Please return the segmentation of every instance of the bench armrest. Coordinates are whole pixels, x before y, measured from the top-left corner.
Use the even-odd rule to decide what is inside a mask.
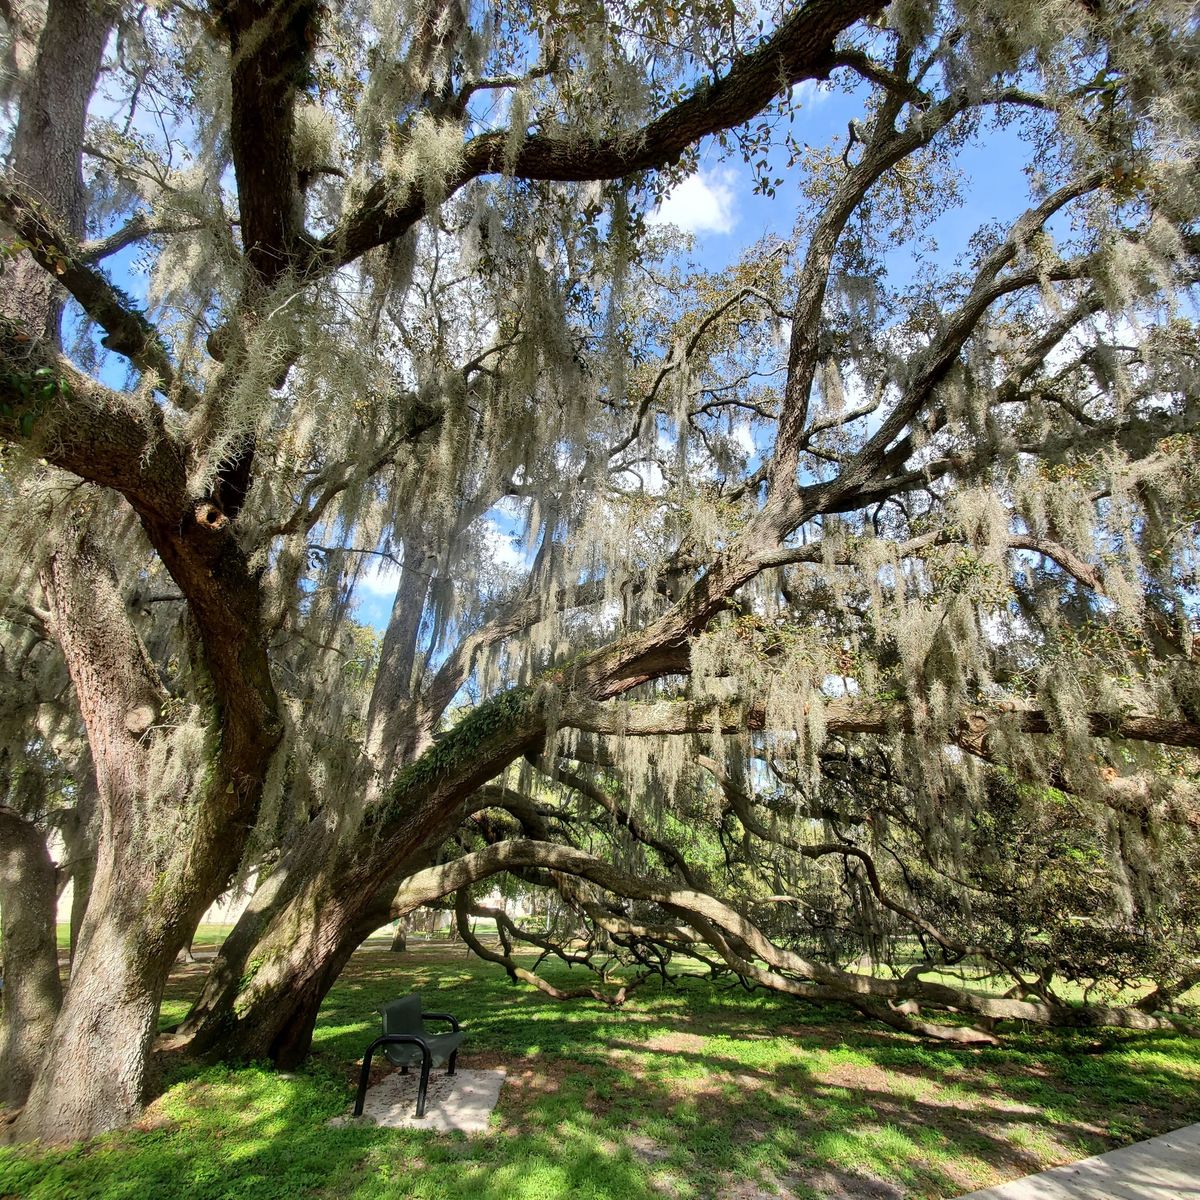
[[[458,1032],[462,1029],[459,1021],[453,1016],[447,1013],[429,1012],[422,1012],[422,1019],[427,1021],[431,1019],[449,1021],[453,1032]]]
[[[423,1063],[422,1070],[426,1076],[432,1062],[432,1053],[427,1041],[419,1035],[411,1034],[390,1034],[378,1037],[371,1043],[364,1056],[354,1110],[354,1116],[362,1116],[365,1095],[369,1084],[370,1065],[374,1051],[379,1047],[390,1044],[407,1044],[419,1046],[421,1050]]]

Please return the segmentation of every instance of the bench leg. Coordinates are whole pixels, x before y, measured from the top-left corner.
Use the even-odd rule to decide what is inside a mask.
[[[425,1116],[425,1110],[428,1082],[431,1064],[430,1060],[427,1056],[422,1063],[415,1116],[418,1120]]]
[[[371,1059],[373,1050],[369,1048],[365,1054],[360,1075],[360,1079],[355,1101],[354,1116],[362,1116],[365,1097],[369,1083]]]
[[[406,1065],[400,1067],[400,1073],[403,1075],[407,1075],[410,1068]]]
[[[456,1063],[458,1050],[456,1048],[452,1053],[448,1061],[447,1068],[447,1074],[453,1076],[456,1072]]]

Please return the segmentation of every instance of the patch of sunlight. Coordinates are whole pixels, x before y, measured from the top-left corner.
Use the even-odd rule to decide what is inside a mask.
[[[236,1145],[225,1149],[223,1157],[232,1162],[249,1159],[267,1151],[272,1145],[272,1135],[282,1130],[285,1126],[281,1124],[277,1124],[274,1130],[263,1132],[270,1135],[243,1140]]]
[[[159,1021],[159,1029],[163,1030],[179,1024],[186,1016],[190,1006],[190,1001],[180,999],[162,1000],[160,1008]]]
[[[321,1043],[351,1034],[361,1034],[365,1036],[367,1030],[375,1026],[375,1021],[355,1020],[343,1024],[331,1025],[327,1024],[317,1028],[314,1032],[313,1039],[314,1043]]]
[[[1027,1150],[1043,1158],[1049,1157],[1055,1149],[1055,1143],[1045,1128],[1026,1124],[1009,1125],[1005,1133],[1005,1139],[1014,1147]]]
[[[704,1044],[703,1053],[710,1057],[727,1057],[744,1066],[767,1067],[800,1061],[808,1056],[786,1038],[767,1038],[750,1040],[721,1036],[710,1036]]]
[[[1120,1058],[1122,1068],[1132,1065],[1139,1069],[1173,1075],[1183,1074],[1194,1077],[1200,1076],[1200,1056],[1194,1055],[1194,1039],[1172,1038],[1157,1042],[1152,1049],[1141,1049],[1120,1047],[1111,1052]]]
[[[979,1100],[979,1093],[977,1089],[955,1081],[948,1081],[940,1085],[937,1090],[938,1097],[943,1103],[962,1108],[969,1108]]]
[[[892,1125],[877,1126],[860,1126],[853,1132],[845,1130],[821,1134],[813,1142],[813,1152],[842,1166],[878,1173],[894,1173],[897,1167],[905,1166],[916,1160],[928,1161],[929,1152],[903,1131]]]
[[[491,1191],[498,1196],[511,1197],[515,1200],[559,1200],[572,1194],[572,1184],[569,1172],[562,1166],[548,1162],[525,1159],[499,1168],[489,1180]]]
[[[858,1049],[842,1043],[823,1052],[821,1056],[826,1064],[834,1064],[854,1066],[868,1068],[875,1065],[875,1061],[872,1056]]]
[[[721,1064],[691,1060],[667,1053],[659,1054],[641,1056],[644,1075],[648,1080],[659,1080],[668,1079],[680,1081],[704,1078],[721,1069]]]

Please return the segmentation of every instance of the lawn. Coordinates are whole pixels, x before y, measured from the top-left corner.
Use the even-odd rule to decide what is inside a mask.
[[[374,944],[357,954],[323,1007],[310,1064],[294,1075],[278,1075],[261,1068],[164,1066],[165,1088],[138,1128],[62,1152],[0,1151],[0,1197],[228,1200],[463,1196],[500,1200],[656,1198],[747,1200],[760,1196],[862,1198],[949,1197],[1200,1120],[1200,1037],[1114,1033],[1061,1035],[1012,1030],[1001,1049],[938,1048],[874,1026],[841,1009],[800,1007],[783,998],[686,979],[677,989],[643,991],[618,1012],[591,1002],[562,1005],[510,984],[502,974],[442,942],[395,955]],[[376,1029],[375,1005],[418,988],[431,1008],[455,1011],[469,1031],[463,1066],[505,1068],[509,1074],[489,1133],[473,1137],[325,1125],[350,1107],[358,1057]],[[164,1010],[164,1022],[179,1018],[203,971],[194,965],[176,973]]]
[[[195,951],[213,948],[220,945],[233,926],[225,924],[201,924],[197,929],[192,945]],[[68,923],[60,922],[56,928],[57,947],[61,950],[66,950],[70,944],[70,927]]]

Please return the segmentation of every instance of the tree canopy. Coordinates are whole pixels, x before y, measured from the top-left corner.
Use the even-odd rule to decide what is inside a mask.
[[[51,0],[2,8],[9,31],[0,392],[5,541],[2,868],[6,997],[3,1035],[16,1137],[78,1137],[121,1123],[138,1111],[166,972],[208,905],[237,880],[258,885],[178,1036],[193,1052],[301,1060],[321,1000],[355,946],[385,919],[452,895],[463,936],[511,975],[567,999],[516,952],[528,942],[592,971],[581,993],[613,1001],[686,962],[803,999],[839,1000],[913,1035],[993,1041],[1007,1020],[1152,1027],[1178,1019],[1178,998],[1198,980],[1196,619],[1200,44],[1191,4],[1102,0],[809,1],[745,13],[731,3],[463,5],[427,0],[323,6],[299,0],[136,6]],[[701,149],[744,162],[756,192],[791,205],[777,229],[724,264],[700,263],[655,206],[695,170]],[[500,874],[562,899],[549,928],[525,931],[500,913],[498,950],[470,935],[487,881]],[[60,998],[53,969],[53,874],[44,834],[56,824],[71,848],[78,913],[71,980]],[[992,212],[961,203],[970,154],[1001,142],[1020,158]],[[818,83],[854,116],[832,144],[808,144],[803,86]],[[396,580],[390,618],[376,631],[355,604],[380,563]],[[938,246],[935,223],[956,210],[967,232]]]

